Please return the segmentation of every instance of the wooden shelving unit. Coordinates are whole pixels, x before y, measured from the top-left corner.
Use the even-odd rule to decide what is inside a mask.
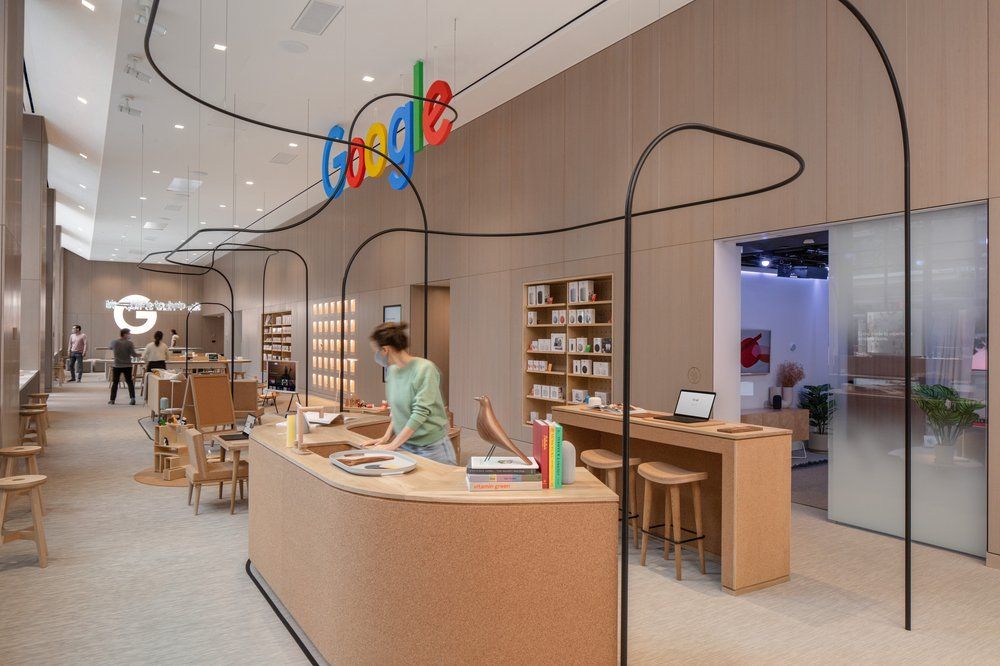
[[[523,391],[523,423],[530,423],[532,412],[537,412],[539,418],[544,418],[554,404],[571,404],[574,390],[586,391],[591,396],[596,390],[612,396],[611,353],[575,352],[575,340],[583,337],[593,350],[593,337],[615,339],[612,306],[613,283],[611,275],[591,275],[554,280],[525,282],[522,290],[523,308],[523,357],[522,361]],[[596,300],[571,301],[571,283],[592,282]],[[551,341],[553,333],[564,336],[564,349],[544,351],[531,348],[532,343],[547,339]],[[570,323],[569,310],[594,310],[594,321],[587,323]],[[533,390],[535,384],[557,388],[562,394],[558,397],[534,395]],[[529,292],[530,287],[547,287],[552,302],[537,302],[537,288],[533,299]],[[591,373],[573,372],[573,359],[587,359],[591,366]],[[608,376],[593,376],[592,369],[594,361],[609,363]],[[529,368],[529,361],[540,361],[546,364],[544,369]],[[551,319],[556,311],[563,311],[564,319],[556,324]],[[572,337],[574,351],[570,351]]]
[[[292,314],[290,310],[274,312],[267,312],[262,315],[262,360],[292,360]]]

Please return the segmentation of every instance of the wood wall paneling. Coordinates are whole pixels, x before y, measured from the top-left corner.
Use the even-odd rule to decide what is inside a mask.
[[[462,127],[461,132],[468,134],[470,148],[467,155],[468,163],[469,229],[478,232],[506,232],[511,230],[511,206],[510,193],[512,168],[510,110],[509,105],[503,105],[478,118],[474,122]],[[466,242],[470,273],[489,273],[506,269],[511,263],[511,240],[503,238],[474,238]]]
[[[629,123],[621,121],[628,118],[629,60],[628,42],[623,40],[579,63],[565,72],[564,165],[564,226],[574,225],[622,214],[630,172],[629,159]],[[621,249],[621,223],[610,223],[595,227],[563,234],[564,256],[567,260],[607,254]]]
[[[896,105],[883,64],[873,44],[856,19],[836,0],[828,0],[828,4],[827,186],[828,219],[841,220],[894,212],[902,209],[903,193],[902,145]],[[906,41],[906,0],[865,0],[856,3],[878,33],[891,59],[895,71],[905,95],[907,76]]]
[[[987,0],[909,0],[907,14],[907,112],[911,130],[913,207],[918,208],[987,198],[988,188],[988,67]]]
[[[717,126],[786,145],[800,153],[806,161],[806,172],[794,183],[775,192],[718,204],[715,208],[715,238],[815,224],[826,220],[825,194],[826,182],[826,7],[823,0],[715,0],[715,94],[714,101]],[[796,165],[786,156],[721,138],[715,138],[715,191],[717,195],[739,192],[779,180],[793,172]]]
[[[469,171],[468,167],[470,144],[467,133],[458,130],[452,133],[445,144],[425,148],[430,153],[427,160],[427,189],[424,195],[431,229],[447,231],[468,231],[469,202],[468,193]],[[469,240],[460,237],[436,236],[430,240],[429,281],[437,281],[469,274],[468,254],[465,250]],[[414,235],[418,242],[422,240],[422,236]]]
[[[989,78],[989,127],[990,195],[994,197],[1000,196],[1000,0],[989,0],[988,10],[989,50],[988,60]]]
[[[664,23],[654,23],[629,36],[629,102],[625,110],[629,119],[629,153],[627,167],[630,171],[646,143],[660,130],[660,51],[663,45]],[[650,156],[646,169],[654,175],[640,180],[635,191],[633,204],[637,211],[657,207],[659,200],[659,169],[660,153],[656,152]],[[645,236],[649,234],[644,225],[644,232],[635,231],[634,243],[646,245]]]

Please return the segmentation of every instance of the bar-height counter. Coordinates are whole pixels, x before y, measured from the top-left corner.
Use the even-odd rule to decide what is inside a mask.
[[[790,575],[791,451],[790,430],[766,427],[752,432],[736,433],[719,432],[720,427],[741,425],[732,423],[694,427],[679,423],[633,417],[630,421],[630,456],[640,458],[642,462],[663,461],[694,471],[707,471],[709,479],[701,483],[706,550],[720,558],[722,589],[735,594],[745,593],[787,581]],[[599,448],[621,453],[622,417],[578,406],[554,407],[554,418],[564,426],[564,439],[573,442],[578,452]],[[693,530],[694,523],[689,496],[682,494],[682,526]],[[663,502],[656,499],[651,525],[663,524]]]
[[[401,476],[361,477],[335,468],[325,457],[385,431],[387,418],[374,415],[353,415],[347,425],[315,428],[304,440],[311,453],[303,456],[286,447],[285,430],[272,424],[254,428],[250,445],[250,558],[255,569],[322,656],[330,663],[431,663],[510,662],[615,663],[617,655],[617,496],[584,469],[578,469],[576,483],[558,490],[471,493],[465,489],[465,469],[418,458],[417,469]]]

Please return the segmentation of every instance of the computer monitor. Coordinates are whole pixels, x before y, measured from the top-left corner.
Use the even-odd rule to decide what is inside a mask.
[[[266,360],[266,367],[267,385],[270,390],[282,392],[296,393],[296,377],[297,363],[293,361]]]
[[[682,416],[702,420],[707,420],[711,415],[716,395],[714,392],[707,392],[687,390],[680,390],[674,412],[674,416]]]

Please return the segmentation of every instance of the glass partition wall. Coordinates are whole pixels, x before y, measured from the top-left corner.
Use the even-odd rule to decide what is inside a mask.
[[[976,204],[912,214],[912,338],[914,408],[912,412],[912,524],[913,540],[982,557],[986,550],[986,437],[987,205]],[[903,390],[903,276],[902,218],[898,216],[844,224],[830,229],[830,345],[831,379],[838,407],[830,427],[829,516],[830,520],[902,537],[904,507]]]

